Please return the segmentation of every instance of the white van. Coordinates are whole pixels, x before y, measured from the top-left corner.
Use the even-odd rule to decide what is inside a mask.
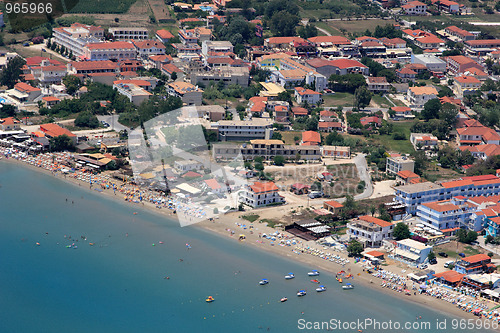
[[[454,264],[454,261],[452,260],[450,261],[445,262],[444,267],[447,268],[451,265]]]

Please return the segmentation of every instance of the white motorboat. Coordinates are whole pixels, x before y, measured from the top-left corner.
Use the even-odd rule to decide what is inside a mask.
[[[350,284],[352,283],[348,283],[345,285],[341,287],[345,290],[354,289],[354,285]]]
[[[310,272],[308,272],[308,276],[319,276],[320,274],[318,270],[313,270]]]
[[[301,290],[297,292],[297,296],[300,297],[304,296],[306,295],[306,291],[305,290]]]
[[[317,289],[316,287],[316,291],[319,292],[323,292],[327,290],[327,289],[324,285],[320,285]]]
[[[263,279],[258,283],[261,285],[265,285],[269,283],[269,280],[265,279]]]
[[[287,273],[289,274],[285,276],[285,279],[291,279],[295,278],[295,275],[292,273]]]

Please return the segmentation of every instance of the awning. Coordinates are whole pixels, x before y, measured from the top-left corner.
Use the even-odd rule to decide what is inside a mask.
[[[407,258],[411,260],[416,261],[420,259],[420,256],[416,254],[406,251],[398,249],[396,249],[395,252],[395,254],[402,257]]]
[[[184,183],[176,186],[176,187],[182,191],[187,192],[191,194],[198,194],[202,191],[186,183]]]

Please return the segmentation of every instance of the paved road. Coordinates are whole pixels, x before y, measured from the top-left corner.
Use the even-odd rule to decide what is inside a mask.
[[[360,200],[368,198],[373,194],[373,186],[370,175],[368,171],[367,160],[366,162],[365,154],[358,154],[353,160],[357,168],[359,178],[365,182],[365,188],[362,193],[355,196],[354,197],[355,200]]]
[[[109,128],[114,130],[118,132],[122,130],[125,130],[129,131],[131,130],[127,127],[119,123],[118,122],[118,115],[100,115],[102,116],[97,116],[98,120],[107,122],[110,126]]]

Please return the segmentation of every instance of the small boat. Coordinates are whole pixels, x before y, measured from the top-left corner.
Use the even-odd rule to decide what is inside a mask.
[[[348,283],[344,286],[341,287],[345,290],[354,289],[354,286],[352,284]]]
[[[322,292],[327,290],[327,289],[324,285],[321,285],[317,288],[316,289],[317,292]]]
[[[317,283],[318,284],[321,282],[319,280],[315,279],[311,280],[312,283]]]
[[[344,282],[343,281],[342,278],[339,278],[338,281],[340,283]]]
[[[308,272],[308,276],[319,276],[320,272],[319,274],[319,271],[315,270],[310,271],[312,272]]]
[[[286,302],[288,300],[287,297],[284,297],[280,299],[280,302]]]
[[[269,283],[270,282],[266,279],[262,279],[259,283],[261,285],[265,285]]]
[[[215,300],[212,296],[208,296],[206,300],[207,303],[213,302]]]
[[[294,274],[292,273],[287,273],[289,274],[285,276],[285,279],[291,279],[295,278]]]
[[[297,292],[297,296],[300,297],[304,296],[306,295],[306,291],[305,290],[301,290]]]

